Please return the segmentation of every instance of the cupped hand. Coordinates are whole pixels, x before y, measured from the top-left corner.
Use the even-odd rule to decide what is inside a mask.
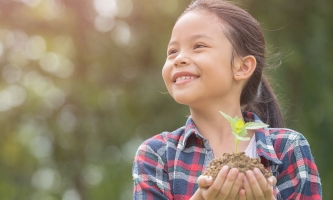
[[[273,194],[273,187],[276,183],[277,182],[276,177],[272,176],[267,179],[264,176],[258,168],[253,169],[255,170],[250,170],[246,172],[246,176],[244,178],[244,183],[243,185],[244,189],[241,189],[239,193],[239,200],[275,200],[275,198]]]
[[[243,186],[244,175],[243,173],[239,173],[238,169],[234,168],[230,169],[229,168],[228,166],[224,166],[220,171],[215,180],[214,180],[210,177],[204,176],[200,176],[198,179],[198,183],[203,199],[208,200],[231,200],[238,199],[238,195],[240,190]]]

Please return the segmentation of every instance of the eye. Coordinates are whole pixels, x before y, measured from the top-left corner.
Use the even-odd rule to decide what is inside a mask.
[[[168,49],[167,55],[171,55],[177,53],[177,50],[175,49],[170,49],[169,51]]]
[[[195,44],[194,49],[207,47],[205,45],[198,43],[199,44]]]

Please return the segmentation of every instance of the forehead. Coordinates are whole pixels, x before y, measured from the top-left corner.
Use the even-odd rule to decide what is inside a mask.
[[[190,28],[197,28],[201,27],[201,28],[197,30],[201,30],[205,28],[214,29],[221,31],[221,27],[223,26],[221,21],[215,14],[202,10],[198,10],[200,11],[191,11],[181,16],[176,23],[173,29],[174,30],[178,28],[182,29],[183,27]]]
[[[224,26],[221,20],[214,14],[207,11],[201,10],[197,11],[191,11],[181,16],[176,23],[173,29],[172,33],[178,32],[180,31],[185,33],[202,32],[200,31],[208,32],[211,34],[217,33],[219,34],[223,33],[222,29],[224,29]]]
[[[203,20],[214,20],[215,23],[220,23],[220,20],[218,16],[212,12],[211,12],[207,10],[201,9],[201,10],[199,9],[195,10],[189,11],[185,13],[178,18],[177,22],[181,20],[182,19],[195,18],[199,18]]]

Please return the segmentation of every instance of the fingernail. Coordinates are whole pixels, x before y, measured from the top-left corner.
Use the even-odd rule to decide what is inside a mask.
[[[272,178],[268,178],[268,181],[271,186],[273,186],[273,179]]]
[[[251,175],[249,174],[254,173],[250,170],[247,170],[246,173],[247,175]]]
[[[207,177],[206,178],[206,183],[210,184],[213,180],[214,179],[210,176],[209,176]]]
[[[224,170],[228,170],[230,168],[226,165],[221,168]]]

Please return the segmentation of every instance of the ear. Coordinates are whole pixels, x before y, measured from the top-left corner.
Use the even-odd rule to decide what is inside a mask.
[[[239,57],[238,61],[235,62],[234,70],[233,71],[235,80],[247,80],[253,73],[256,68],[256,63],[257,65],[256,59],[254,56],[250,55],[248,56],[246,56],[241,59]]]

